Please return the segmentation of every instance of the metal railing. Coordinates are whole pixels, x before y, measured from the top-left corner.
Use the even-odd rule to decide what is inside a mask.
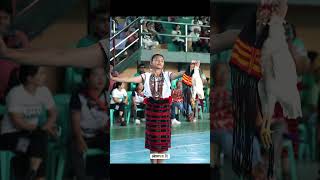
[[[111,35],[110,40],[110,61],[113,61],[114,65],[118,64],[114,60],[129,49],[129,48],[137,43],[139,48],[143,46],[143,38],[142,36],[147,33],[143,32],[143,26],[145,22],[163,23],[175,25],[179,25],[184,26],[184,35],[177,35],[169,34],[157,33],[158,36],[175,37],[184,38],[185,47],[185,51],[183,52],[188,52],[188,44],[189,38],[195,38],[194,36],[189,36],[188,33],[188,28],[191,26],[198,26],[208,28],[210,28],[210,26],[204,25],[200,25],[188,23],[171,22],[167,21],[163,21],[147,19],[139,17],[134,20],[128,25],[122,29],[120,31],[116,32],[114,24],[112,24],[112,31],[115,33]],[[117,44],[116,41],[117,37],[121,35],[124,31],[136,25],[138,23],[137,29],[136,29],[132,32],[126,37],[119,42]],[[138,37],[132,42],[123,49],[120,52],[116,53],[117,47],[118,47],[124,43],[126,43],[128,39],[138,33]],[[195,37],[197,38],[210,40],[210,37],[204,37],[198,36],[200,37]],[[112,19],[110,23],[114,23],[116,22]],[[121,62],[122,60],[118,61]]]
[[[185,52],[188,52],[188,39],[190,38],[194,38],[193,36],[189,36],[188,33],[188,27],[197,26],[203,27],[210,28],[210,26],[204,25],[200,25],[188,23],[183,23],[175,22],[165,21],[155,20],[147,19],[143,19],[143,21],[148,22],[163,23],[165,24],[180,25],[184,26],[184,29],[185,35],[179,35],[167,34],[157,33],[157,35],[162,36],[175,37],[179,37],[184,38],[185,48]],[[142,22],[140,26],[141,32],[141,34],[145,34],[143,32],[143,22]],[[202,37],[200,36],[196,38],[203,39],[211,40],[210,39],[210,37]],[[140,45],[142,45],[142,37],[141,40]]]
[[[131,33],[125,38],[120,41],[120,42],[116,44],[116,38],[121,35],[124,31],[130,28],[136,24],[140,22],[138,21],[142,18],[140,18],[139,17],[134,20],[128,25],[119,31],[117,32],[115,30],[115,26],[116,25],[112,24],[113,30],[116,33],[111,36],[109,40],[112,45],[111,47],[110,45],[110,54],[111,52],[110,58],[111,56],[110,61],[113,61],[128,49],[139,41],[140,37],[140,34],[137,39],[136,39],[119,52],[117,54],[116,51],[117,47],[118,47],[124,43],[126,43],[128,39],[137,33],[139,33],[139,29],[137,29]],[[112,19],[111,23],[114,23],[116,22],[113,20]],[[117,62],[114,62],[114,66],[116,63]]]

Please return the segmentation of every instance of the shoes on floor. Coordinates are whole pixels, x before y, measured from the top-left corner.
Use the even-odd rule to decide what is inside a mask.
[[[182,123],[175,119],[170,120],[172,121],[172,126],[176,126],[181,124]]]

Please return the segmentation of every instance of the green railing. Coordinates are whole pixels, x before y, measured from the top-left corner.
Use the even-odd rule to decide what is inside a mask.
[[[210,28],[210,26],[203,25],[199,25],[188,23],[176,22],[162,21],[138,17],[120,31],[116,32],[115,27],[115,25],[112,25],[112,30],[111,30],[113,33],[110,38],[110,60],[115,66],[120,63],[126,59],[116,59],[120,56],[128,49],[132,46],[138,43],[138,47],[141,48],[143,44],[143,40],[142,36],[146,33],[143,32],[143,23],[148,22],[161,23],[165,25],[179,25],[183,28],[183,35],[175,35],[167,33],[160,33],[156,34],[159,36],[170,37],[177,37],[184,38],[185,48],[184,52],[188,52],[188,44],[189,38],[193,38],[195,37],[191,36],[188,35],[188,31],[190,26],[199,26],[202,28]],[[132,32],[126,37],[119,42],[116,42],[116,40],[120,39],[119,36],[128,29],[132,27],[137,25],[138,23],[138,28],[136,29]],[[137,34],[138,34],[138,38],[136,39],[124,48],[119,51],[121,52],[116,52],[117,48],[127,42],[128,39]],[[210,37],[201,37],[200,35],[199,39],[203,39],[210,40]],[[115,23],[112,19],[111,24]]]
[[[185,48],[185,52],[188,52],[188,38],[193,38],[193,37],[188,35],[188,31],[190,26],[200,26],[202,28],[210,28],[210,26],[203,25],[199,25],[188,23],[175,22],[163,21],[148,19],[143,19],[143,21],[147,22],[161,23],[166,24],[177,25],[181,25],[182,29],[183,28],[185,29],[181,32],[184,32],[184,35],[176,35],[165,33],[160,33],[156,34],[159,36],[172,37],[179,37],[184,38]],[[143,31],[143,22],[142,22],[140,26],[140,34],[144,34]],[[200,37],[202,36],[198,37],[201,39],[205,39],[210,40],[210,37]],[[140,38],[140,43],[142,47],[142,38]]]

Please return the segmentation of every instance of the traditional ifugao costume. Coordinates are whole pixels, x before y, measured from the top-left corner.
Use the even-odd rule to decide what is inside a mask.
[[[233,99],[233,112],[235,124],[233,139],[234,139],[232,161],[233,159],[233,168],[236,173],[241,176],[246,176],[251,173],[252,165],[252,151],[253,140],[256,130],[256,121],[258,113],[262,115],[264,122],[261,128],[262,136],[262,140],[270,135],[270,126],[271,120],[274,110],[275,103],[278,102],[283,106],[285,115],[290,118],[296,118],[301,116],[301,108],[299,94],[296,85],[297,81],[297,77],[293,58],[290,54],[283,26],[284,20],[274,13],[281,3],[286,3],[286,0],[270,0],[262,3],[250,21],[242,30],[234,46],[232,56],[230,63]],[[269,159],[268,178],[273,176],[274,161],[272,143],[267,147],[269,152]]]
[[[256,15],[250,21],[243,29],[238,37],[234,46],[230,63],[231,69],[232,92],[233,96],[233,106],[234,126],[232,163],[233,169],[238,175],[245,176],[251,174],[252,164],[252,156],[253,140],[255,133],[256,126],[255,125],[258,113],[257,108],[259,104],[258,97],[258,83],[262,75],[261,72],[260,60],[261,56],[261,49],[267,34],[267,27],[264,28],[264,32],[257,37],[256,34]]]
[[[146,105],[145,113],[146,113],[145,147],[151,151],[161,153],[167,151],[171,146],[171,123],[170,114],[172,98],[171,97],[171,85],[170,78],[171,72],[162,72],[160,76],[156,77],[154,73],[148,73],[141,74],[143,80],[144,88],[144,93],[146,97],[144,102]]]
[[[184,89],[184,107],[187,112],[189,120],[190,119],[194,117],[195,113],[191,114],[189,114],[189,106],[191,107],[193,106],[191,102],[196,102],[196,100],[197,98],[201,100],[205,99],[204,98],[203,83],[201,76],[201,71],[199,67],[197,66],[196,65],[192,71],[190,68],[190,66],[189,66],[183,76],[182,81],[185,85],[186,86]],[[193,60],[193,61],[190,63],[195,64],[198,62]]]
[[[184,85],[183,94],[184,97],[183,104],[185,110],[185,114],[186,116],[189,120],[190,121],[192,120],[194,116],[191,110],[190,112],[189,109],[191,109],[192,105],[191,102],[192,94],[191,90],[192,84],[192,80],[193,70],[192,72],[189,65],[185,73],[183,74],[182,81]]]

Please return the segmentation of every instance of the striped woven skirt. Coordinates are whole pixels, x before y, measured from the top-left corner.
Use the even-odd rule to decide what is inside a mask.
[[[168,150],[171,146],[171,122],[170,115],[172,98],[171,97],[169,98],[156,100],[152,98],[147,98],[145,99],[146,109],[145,111],[146,115],[146,120],[145,141],[145,148],[149,149],[150,151],[159,152],[163,152]]]

